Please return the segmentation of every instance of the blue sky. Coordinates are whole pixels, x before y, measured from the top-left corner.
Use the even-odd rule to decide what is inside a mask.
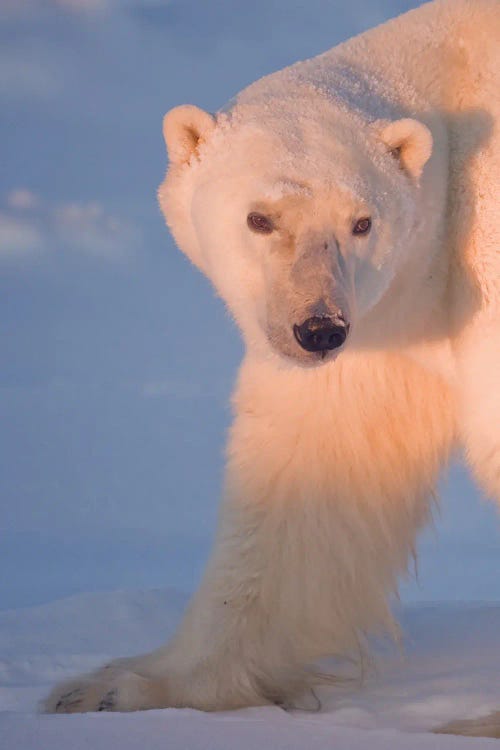
[[[215,525],[223,465],[224,436],[230,417],[228,399],[242,348],[233,324],[208,284],[176,250],[157,209],[155,193],[167,164],[161,132],[162,115],[175,104],[194,103],[214,112],[250,81],[284,65],[323,51],[346,37],[419,4],[402,0],[253,0],[2,0],[0,11],[0,135],[3,143],[0,176],[0,314],[2,361],[0,375],[2,543],[0,547],[0,607],[21,606],[84,590],[172,585],[192,588],[206,557]],[[422,544],[420,586],[403,587],[404,598],[499,599],[500,534],[494,509],[480,502],[463,470],[455,469],[444,490],[444,504],[437,535],[429,531]]]

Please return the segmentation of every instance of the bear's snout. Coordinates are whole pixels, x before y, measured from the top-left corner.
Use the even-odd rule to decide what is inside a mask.
[[[295,338],[301,347],[308,352],[324,352],[338,348],[343,345],[347,337],[349,330],[349,324],[338,318],[333,319],[326,316],[319,317],[314,316],[305,320],[302,324],[293,326],[293,330]]]

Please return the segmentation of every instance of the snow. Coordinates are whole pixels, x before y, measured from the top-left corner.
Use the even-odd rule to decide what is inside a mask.
[[[188,598],[174,589],[145,591],[123,591],[80,595],[32,608],[0,612],[0,735],[3,749],[46,750],[120,747],[124,750],[167,748],[171,750],[233,750],[236,745],[241,750],[264,746],[280,750],[309,750],[333,748],[384,750],[395,747],[401,750],[498,747],[494,740],[430,734],[428,730],[456,717],[479,716],[500,706],[500,604],[477,604],[440,603],[407,605],[400,611],[404,635],[404,653],[379,645],[376,670],[366,677],[364,684],[317,690],[322,709],[316,712],[268,707],[210,714],[188,709],[169,709],[127,714],[39,715],[37,705],[54,682],[78,672],[90,670],[111,657],[129,655],[156,647],[172,634]]]

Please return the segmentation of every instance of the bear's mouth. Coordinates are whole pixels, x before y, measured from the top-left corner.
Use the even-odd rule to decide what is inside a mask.
[[[272,350],[289,364],[306,368],[316,368],[333,362],[345,350],[345,343],[340,346],[333,349],[325,349],[318,351],[305,351],[293,338],[285,341],[281,339],[277,340],[275,336],[268,336],[268,340]]]
[[[325,350],[320,352],[306,353],[296,353],[285,355],[288,361],[292,360],[294,364],[304,368],[315,368],[332,363],[337,359],[343,349],[343,346],[342,349],[338,348],[334,350]]]

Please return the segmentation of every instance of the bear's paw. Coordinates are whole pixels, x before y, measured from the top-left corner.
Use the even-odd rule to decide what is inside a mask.
[[[124,712],[164,707],[168,704],[165,685],[159,681],[143,676],[123,667],[118,663],[112,663],[95,672],[64,682],[56,686],[42,705],[42,711],[48,713],[76,713],[109,711]]]

